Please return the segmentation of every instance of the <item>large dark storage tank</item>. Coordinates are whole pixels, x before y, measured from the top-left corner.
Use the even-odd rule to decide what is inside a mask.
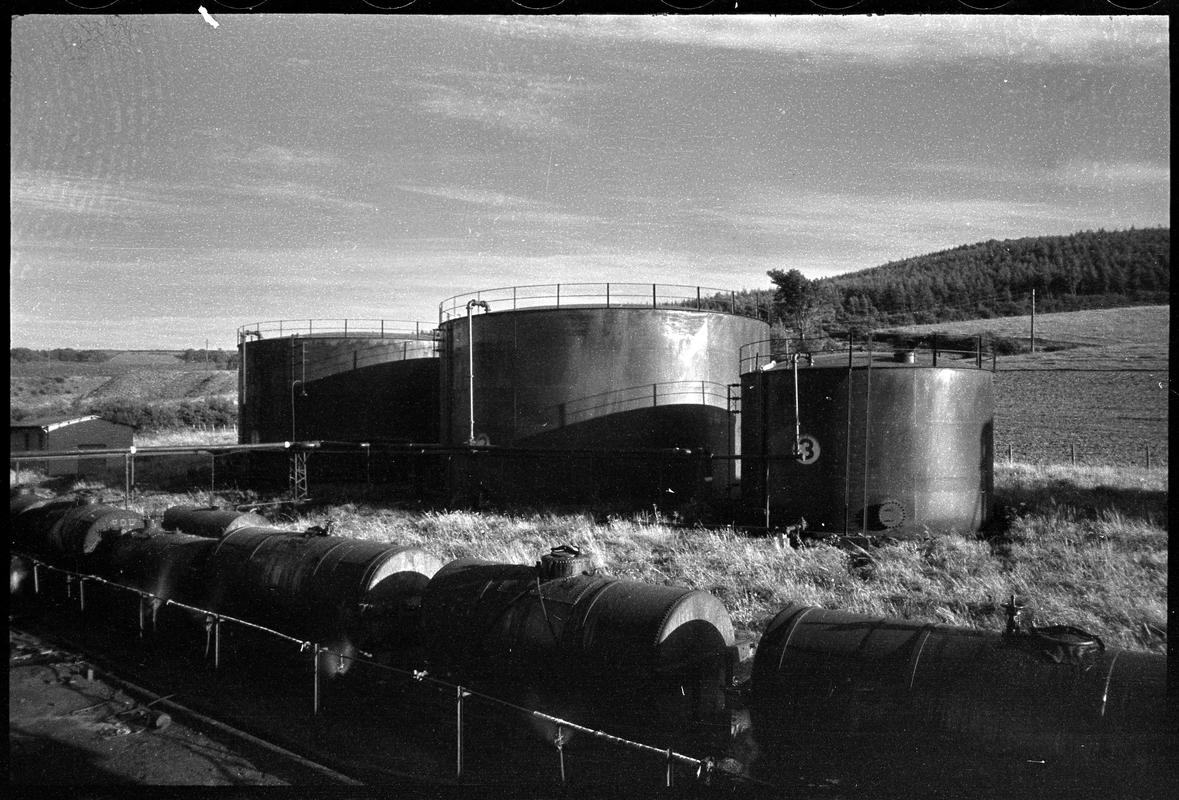
[[[410,322],[305,320],[301,321],[256,323],[239,329],[239,440],[243,443],[320,440],[358,442],[436,442],[438,438],[438,358],[436,337],[431,325]]]
[[[743,469],[741,479],[743,503],[751,510],[768,514],[771,525],[794,525],[804,518],[811,533],[862,531],[872,534],[909,535],[925,530],[977,530],[989,520],[993,485],[993,373],[973,358],[952,360],[943,355],[939,366],[886,354],[861,353],[819,356],[811,363],[800,359],[797,371],[791,362],[759,364],[745,360],[741,398]],[[795,456],[796,409],[801,448]]]
[[[505,688],[540,708],[584,724],[601,725],[666,746],[674,744],[667,740],[689,730],[697,740],[728,726],[724,714],[724,690],[729,672],[729,649],[735,641],[731,618],[721,602],[711,594],[679,587],[657,586],[602,576],[581,575],[542,582],[535,568],[465,559],[449,563],[432,579],[421,601],[428,656],[435,671],[449,671],[454,679],[489,690]]]
[[[719,291],[659,285],[576,284],[492,290],[452,298],[442,304],[442,437],[444,444],[463,445],[471,439],[470,364],[474,373],[474,430],[476,442],[499,446],[549,449],[636,450],[682,448],[729,456],[737,440],[730,411],[730,386],[738,382],[737,356],[740,346],[766,337],[770,328],[758,319],[696,303],[693,298],[714,296]],[[730,464],[720,461],[712,480],[727,483]],[[468,318],[468,302],[488,304],[475,308]],[[633,475],[635,466],[618,466]]]
[[[1098,775],[1127,790],[1126,780],[1163,787],[1173,784],[1158,771],[1173,756],[1174,731],[1167,726],[1165,656],[1112,649],[1074,629],[1042,629],[1001,634],[793,605],[776,615],[758,645],[753,670],[751,711],[755,738],[770,769],[791,769],[806,764],[828,769],[839,764],[877,771],[883,780],[900,762],[915,777],[940,776],[942,787],[961,789],[963,780],[1012,780],[1010,785],[989,784],[989,796],[1007,797],[1013,787],[1033,788],[1039,774],[1057,781],[1076,780],[1083,790]],[[1060,795],[1079,796],[1055,782]]]
[[[363,641],[373,628],[364,619],[365,605],[389,606],[393,603],[384,584],[388,580],[402,591],[420,590],[442,563],[419,548],[379,542],[317,536],[266,528],[245,528],[229,533],[218,541],[211,557],[208,602],[213,610],[265,625],[347,655],[381,644]],[[347,671],[350,661],[332,659],[320,663],[329,674]]]

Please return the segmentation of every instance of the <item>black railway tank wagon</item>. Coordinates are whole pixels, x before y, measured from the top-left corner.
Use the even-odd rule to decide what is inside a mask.
[[[849,769],[864,782],[895,786],[897,774],[908,773],[899,782],[942,796],[977,796],[981,786],[992,796],[1164,796],[1173,789],[1173,777],[1158,770],[1172,760],[1175,737],[1166,713],[1166,656],[1107,648],[1098,638],[1070,626],[1034,627],[1013,622],[1011,603],[1006,634],[878,617],[790,604],[772,620],[757,647],[752,676],[751,718],[762,753],[758,770],[767,781],[801,765],[818,770]]]
[[[41,558],[65,568],[82,572],[90,570],[107,544],[145,526],[147,520],[138,512],[101,504],[88,496],[72,496],[45,498],[32,494],[20,494],[10,500],[10,546],[14,552],[10,556],[10,591],[15,598],[26,598],[33,589],[34,576],[31,563],[22,553]]]
[[[253,323],[239,328],[239,439],[242,444],[318,440],[352,442],[436,442],[438,438],[438,352],[432,324],[375,320],[302,320]]]
[[[904,352],[780,356],[777,362],[756,347],[744,350],[741,398],[743,467],[741,478],[743,504],[773,525],[795,525],[804,519],[810,533],[854,532],[907,536],[926,530],[978,530],[989,520],[992,499],[994,391],[991,364],[973,356],[966,358]]]
[[[440,561],[420,548],[265,528],[240,528],[215,541],[206,570],[208,582],[206,600],[211,610],[261,624],[329,649],[337,655],[323,655],[318,661],[321,674],[328,677],[347,672],[357,652],[386,652],[390,646],[384,635],[398,636],[396,615],[401,607],[415,604],[429,578],[442,566]],[[389,615],[388,623],[372,616]]]
[[[442,400],[441,434],[444,445],[461,446],[470,443],[530,450],[533,473],[511,475],[512,464],[499,463],[501,491],[525,484],[535,496],[601,492],[618,498],[659,480],[654,458],[642,466],[624,454],[662,451],[661,464],[674,449],[724,456],[733,455],[738,441],[729,386],[738,384],[737,354],[742,345],[768,337],[768,324],[737,312],[729,292],[658,284],[571,284],[493,289],[450,298],[440,305]],[[698,475],[662,476],[664,485],[646,488],[690,492],[698,481],[713,484],[713,492],[723,492],[730,473],[729,461],[716,461],[715,474]],[[618,454],[598,461],[579,460],[572,454],[587,451]],[[563,458],[543,456],[558,451],[570,454]],[[490,482],[485,471],[478,479]]]
[[[663,747],[715,746],[729,732],[724,691],[732,672],[734,634],[731,618],[721,601],[706,592],[584,574],[545,580],[535,567],[462,559],[448,563],[432,578],[422,598],[422,616],[430,665],[457,682],[497,694],[509,693],[519,702],[582,724],[598,726]]]
[[[246,527],[267,527],[270,523],[259,514],[215,507],[181,506],[173,506],[165,510],[161,524],[162,528],[169,531],[178,531],[192,535],[219,538],[238,529]]]

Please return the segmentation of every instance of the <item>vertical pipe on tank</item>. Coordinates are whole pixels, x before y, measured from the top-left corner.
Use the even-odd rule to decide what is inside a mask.
[[[768,395],[767,372],[759,372],[758,377],[762,405],[760,425],[761,439],[761,457],[763,461],[763,497],[765,529],[770,530],[771,515],[770,502],[770,462],[768,446],[769,424],[769,412]]]
[[[473,307],[480,306],[485,312],[489,311],[488,302],[476,299],[468,301],[466,306],[468,327],[468,378],[469,412],[469,432],[468,445],[473,445],[475,441],[475,406],[474,383],[473,334]],[[559,284],[558,286],[558,305],[559,303]]]
[[[853,337],[849,335],[847,383],[847,406],[845,440],[845,469],[844,492],[844,535],[849,534],[850,510],[850,475],[851,465],[850,461],[852,428],[852,393]]]
[[[793,454],[797,457],[801,451],[800,416],[799,401],[798,362],[798,352],[790,355],[793,369],[794,393],[794,443]]]
[[[868,360],[866,375],[865,400],[865,421],[863,467],[863,512],[862,529],[865,534],[868,530],[868,513],[869,443],[871,412],[871,387],[872,355],[872,335],[869,333],[867,350]]]

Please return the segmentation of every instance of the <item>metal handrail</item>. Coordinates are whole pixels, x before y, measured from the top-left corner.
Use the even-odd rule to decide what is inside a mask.
[[[336,334],[399,339],[403,338],[432,339],[437,337],[436,324],[418,321],[402,320],[336,318],[307,318],[303,319],[275,320],[244,324],[237,329],[238,342],[249,336],[256,338]]]
[[[912,353],[914,360],[910,363],[922,366],[937,366],[953,368],[995,369],[995,355],[993,349],[977,348],[973,350],[949,349],[926,345],[907,347],[884,346],[877,342],[867,342],[854,346],[855,350],[849,350],[847,342],[812,353],[825,358],[838,356],[846,366],[863,366],[882,359],[892,360],[899,352]],[[785,363],[785,359],[801,348],[796,347],[797,339],[774,338],[741,345],[738,352],[738,370],[743,375],[763,368],[774,363]]]
[[[491,313],[523,309],[579,307],[590,308],[651,308],[716,311],[765,320],[769,309],[754,308],[754,313],[739,311],[737,305],[737,290],[673,284],[598,282],[594,283],[537,284],[493,288],[460,294],[443,300],[439,306],[439,324],[466,314],[467,303],[473,300],[489,302]]]

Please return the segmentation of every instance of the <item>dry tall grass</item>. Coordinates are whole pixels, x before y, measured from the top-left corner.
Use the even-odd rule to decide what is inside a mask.
[[[739,628],[756,635],[787,602],[799,602],[866,613],[999,630],[1005,622],[1001,606],[1012,593],[1026,597],[1037,610],[1037,620],[1078,625],[1116,646],[1165,652],[1167,624],[1167,479],[1164,471],[1013,464],[997,467],[996,506],[1003,520],[999,530],[982,534],[949,532],[872,547],[866,552],[850,552],[832,543],[814,542],[795,548],[776,539],[752,536],[733,529],[680,528],[651,513],[615,518],[597,525],[589,515],[495,514],[460,511],[411,512],[364,503],[326,507],[294,521],[296,525],[322,524],[331,518],[341,536],[420,544],[444,559],[469,556],[516,563],[532,563],[551,546],[569,542],[593,553],[597,567],[609,574],[651,582],[685,585],[710,591],[724,601]]]

